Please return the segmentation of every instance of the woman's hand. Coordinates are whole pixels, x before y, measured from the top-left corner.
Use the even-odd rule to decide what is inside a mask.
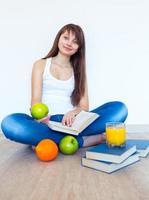
[[[76,116],[74,111],[70,111],[68,112],[63,116],[62,123],[63,125],[72,126],[73,121],[74,123],[75,117]]]
[[[41,122],[47,124],[49,122],[50,118],[50,116],[47,116],[43,118],[36,121]]]

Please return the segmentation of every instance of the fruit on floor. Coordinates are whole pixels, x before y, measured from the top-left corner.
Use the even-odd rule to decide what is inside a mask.
[[[35,148],[35,152],[37,157],[42,161],[50,161],[55,159],[58,155],[58,147],[56,143],[52,140],[48,139],[43,139],[43,140],[39,142],[37,146]]]

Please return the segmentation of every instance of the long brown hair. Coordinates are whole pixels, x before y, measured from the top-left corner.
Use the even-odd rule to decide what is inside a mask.
[[[71,56],[70,61],[71,64],[73,68],[75,81],[75,87],[71,95],[71,101],[72,105],[77,106],[79,103],[81,98],[84,94],[85,90],[86,74],[86,70],[85,55],[85,40],[83,31],[81,27],[77,25],[73,24],[67,24],[59,30],[58,34],[57,34],[52,47],[48,54],[43,58],[41,59],[45,59],[56,56],[57,55],[59,50],[58,48],[58,44],[60,36],[66,31],[71,32],[74,34],[77,40],[79,47],[77,51],[74,55]]]

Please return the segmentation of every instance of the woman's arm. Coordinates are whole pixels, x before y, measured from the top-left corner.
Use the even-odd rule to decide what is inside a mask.
[[[39,60],[35,62],[33,66],[32,73],[32,77],[31,86],[32,84],[31,93],[31,107],[36,103],[41,102],[42,92],[42,80],[45,64],[46,61],[44,60]],[[47,116],[43,118],[39,120],[37,120],[37,121],[45,123],[48,123],[50,116]]]
[[[86,81],[85,87],[85,91],[84,95],[81,99],[79,104],[74,110],[67,112],[64,116],[62,120],[62,124],[64,125],[71,126],[74,120],[76,115],[78,114],[83,110],[88,111],[89,109],[89,103],[88,92],[88,88],[87,83]]]
[[[41,102],[42,92],[42,78],[45,65],[45,60],[39,60],[35,62],[33,66],[32,73],[31,88],[31,106],[36,103],[39,102]]]
[[[87,83],[86,81],[85,87],[85,91],[84,95],[81,99],[79,104],[73,111],[75,115],[79,114],[82,110],[88,111],[89,109],[89,103],[88,92],[88,88]]]

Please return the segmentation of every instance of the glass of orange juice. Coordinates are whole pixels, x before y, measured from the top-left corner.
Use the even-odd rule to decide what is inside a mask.
[[[120,147],[125,146],[126,136],[126,131],[125,124],[121,122],[107,122],[106,125],[106,141],[109,147],[118,146]]]

